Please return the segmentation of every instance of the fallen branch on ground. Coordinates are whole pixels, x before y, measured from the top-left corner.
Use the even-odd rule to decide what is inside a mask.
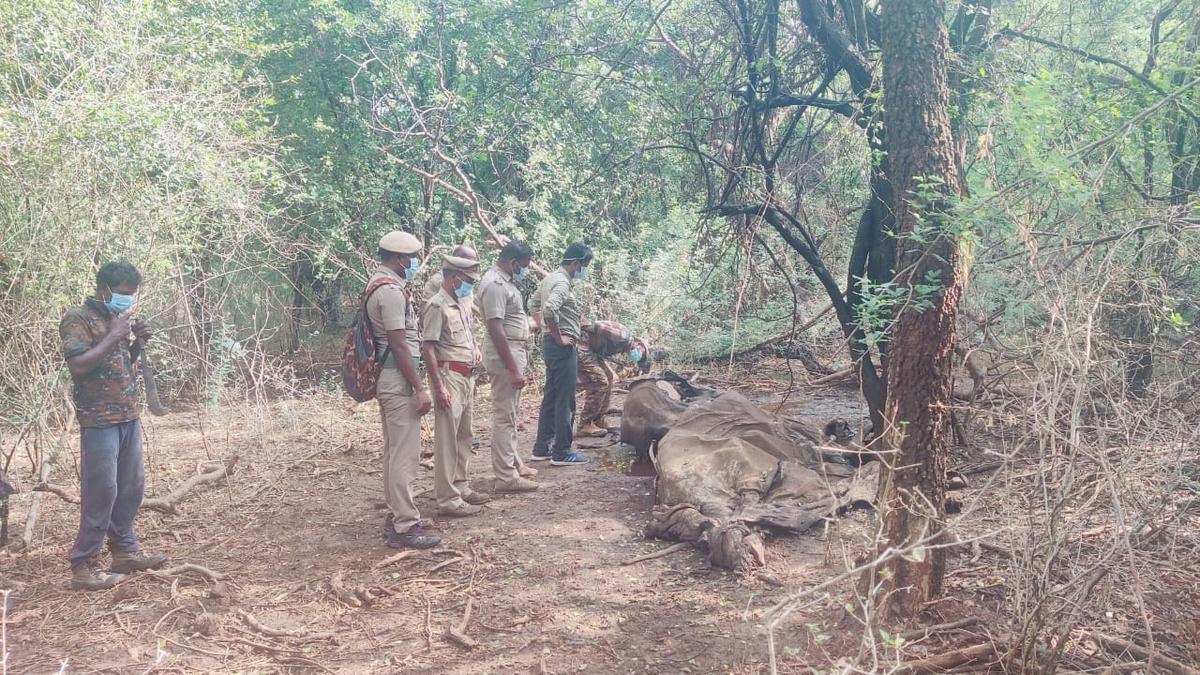
[[[240,609],[236,611],[251,629],[267,637],[280,637],[305,641],[328,640],[334,640],[336,636],[332,633],[311,633],[301,630],[286,630],[271,628],[262,624],[249,612]]]
[[[31,489],[35,492],[46,492],[54,494],[70,504],[77,504],[81,503],[79,497],[66,489],[62,487],[44,482],[40,482]]]
[[[814,386],[821,386],[845,379],[854,375],[857,371],[857,367],[853,365],[812,381],[809,385]]]
[[[626,566],[666,556],[681,550],[692,547],[692,542],[679,542],[659,551],[624,561],[619,563],[619,566]]]
[[[31,545],[34,529],[39,516],[43,493],[35,492],[32,497],[29,509],[26,517],[26,521],[22,536],[19,542],[13,544],[14,550],[20,551],[29,549]],[[51,461],[44,461],[39,472],[39,484],[47,482],[51,471]]]
[[[920,660],[901,663],[892,671],[893,675],[908,675],[944,673],[951,669],[976,661],[986,656],[995,654],[995,646],[990,642],[960,649]]]
[[[373,565],[372,569],[378,570],[405,559],[414,555],[417,551],[411,549],[407,550],[401,551]]]
[[[446,639],[467,649],[474,649],[479,643],[465,634],[466,629],[470,621],[473,604],[473,598],[468,597],[464,611],[463,618],[457,626],[448,628],[444,634]]]
[[[143,500],[142,507],[173,515],[178,514],[178,503],[192,491],[199,486],[218,482],[232,474],[240,457],[236,456],[224,461],[221,465],[187,479],[168,495],[162,498],[154,498]]]
[[[181,576],[188,573],[193,573],[215,582],[225,579],[227,575],[196,564],[186,563],[163,570],[153,570],[149,572],[152,576],[167,577]]]
[[[369,604],[369,600],[365,601],[358,593],[359,589],[350,590],[345,585],[343,581],[344,577],[344,571],[340,570],[334,574],[328,582],[330,590],[337,600],[350,607],[357,608],[363,607],[365,604]]]
[[[946,632],[979,624],[982,620],[978,617],[971,617],[965,619],[914,629],[900,634],[898,637],[907,642],[923,639],[935,633]]]
[[[1097,633],[1086,633],[1087,636],[1093,639],[1111,653],[1118,654],[1127,653],[1147,662],[1155,668],[1160,668],[1176,675],[1200,675],[1200,671],[1176,660],[1146,648],[1124,639]]]
[[[461,562],[466,559],[466,556],[460,556],[446,560],[434,566],[427,571],[426,574],[430,574],[444,568]]]

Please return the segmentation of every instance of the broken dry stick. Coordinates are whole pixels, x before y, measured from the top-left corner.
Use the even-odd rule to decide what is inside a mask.
[[[448,628],[444,635],[447,640],[468,649],[473,649],[478,646],[478,642],[466,635],[466,629],[470,621],[473,604],[473,598],[468,597],[464,611],[463,617],[458,626]]]
[[[186,563],[163,570],[151,571],[150,575],[161,577],[175,577],[190,573],[196,574],[205,578],[211,581],[219,581],[225,579],[226,575],[196,564]]]
[[[234,456],[220,465],[187,479],[168,495],[162,498],[154,498],[143,500],[142,507],[169,514],[177,514],[178,503],[182,500],[194,489],[199,486],[218,482],[232,474],[239,459],[238,455]]]
[[[692,546],[691,542],[679,542],[659,551],[628,560],[619,563],[620,566],[626,566],[666,556]]]

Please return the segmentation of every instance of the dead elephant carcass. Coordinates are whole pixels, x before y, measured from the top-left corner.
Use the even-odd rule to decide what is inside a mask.
[[[808,425],[793,419],[769,414],[736,392],[725,392],[689,406],[677,416],[668,433],[659,441],[654,459],[657,476],[655,513],[647,534],[674,541],[692,541],[707,549],[711,565],[737,570],[764,563],[762,532],[799,533],[855,502],[873,500],[878,480],[878,462],[871,462],[857,470],[843,462],[827,461],[817,446],[822,440]]]
[[[638,379],[632,383],[622,409],[620,441],[634,447],[638,462],[649,461],[650,448],[659,442],[675,424],[679,416],[687,410],[690,403],[711,398],[717,394],[714,390],[695,387],[682,377],[670,371],[666,371],[660,376]]]

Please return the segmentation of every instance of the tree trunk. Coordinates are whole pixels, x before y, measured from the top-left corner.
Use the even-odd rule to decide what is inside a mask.
[[[948,35],[944,22],[945,0],[888,0],[882,4],[883,108],[897,232],[897,284],[910,290],[908,303],[897,309],[888,355],[884,440],[887,451],[880,491],[881,519],[879,550],[920,548],[886,563],[879,603],[885,615],[912,615],[941,591],[945,563],[944,550],[931,546],[938,543],[944,523],[955,320],[966,274],[960,267],[959,242],[947,203],[962,193],[957,150],[950,128],[948,78]]]

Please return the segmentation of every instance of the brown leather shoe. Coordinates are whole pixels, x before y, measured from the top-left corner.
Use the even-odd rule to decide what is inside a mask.
[[[127,574],[155,569],[162,566],[167,560],[166,556],[161,554],[147,554],[139,550],[139,551],[124,552],[112,551],[111,572],[121,574]]]
[[[496,493],[507,492],[512,493],[537,491],[541,485],[531,480],[521,477],[509,480],[497,480],[494,489]]]
[[[579,425],[579,428],[576,435],[582,437],[599,437],[607,435],[607,430],[590,423]]]
[[[468,504],[473,505],[480,505],[485,504],[491,501],[491,497],[487,494],[475,491],[471,491],[463,496],[463,500]]]
[[[523,478],[530,478],[534,477],[538,475],[538,470],[527,466],[523,465],[519,467],[519,476]]]
[[[458,506],[444,507],[438,509],[439,515],[446,517],[468,517],[477,515],[483,511],[481,506],[464,503]]]
[[[111,589],[126,578],[124,574],[112,573],[104,570],[96,559],[92,559],[76,565],[72,566],[72,577],[70,583],[71,590],[93,591]]]

